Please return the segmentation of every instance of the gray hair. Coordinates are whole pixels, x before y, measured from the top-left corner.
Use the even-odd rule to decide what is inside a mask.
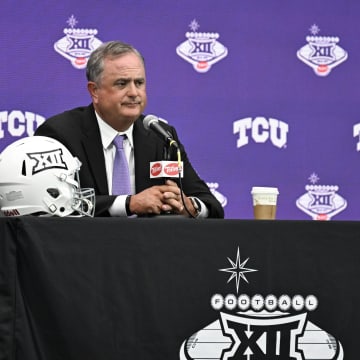
[[[118,41],[112,41],[101,44],[97,49],[92,52],[87,63],[86,72],[86,76],[88,81],[92,81],[98,84],[102,73],[104,69],[104,59],[107,57],[118,57],[128,53],[133,53],[137,55],[141,60],[144,65],[144,59],[140,52],[131,45]]]

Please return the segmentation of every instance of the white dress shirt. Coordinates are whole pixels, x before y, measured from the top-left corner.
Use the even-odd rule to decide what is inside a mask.
[[[133,138],[132,132],[133,128],[133,124],[126,132],[118,132],[109,125],[95,112],[99,126],[105,161],[107,181],[109,192],[109,194],[112,194],[112,181],[113,167],[116,150],[113,140],[116,136],[126,134],[127,138],[124,142],[124,151],[128,161],[130,178],[131,194],[117,196],[113,204],[109,209],[111,216],[127,216],[125,206],[125,202],[127,195],[135,194],[135,168],[134,161]]]

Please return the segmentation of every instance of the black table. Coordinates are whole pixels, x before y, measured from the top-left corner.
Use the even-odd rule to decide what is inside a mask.
[[[80,218],[23,218],[0,218],[0,359],[33,360],[208,359],[357,359],[360,328],[360,254],[360,222],[200,220],[171,217],[148,219]]]

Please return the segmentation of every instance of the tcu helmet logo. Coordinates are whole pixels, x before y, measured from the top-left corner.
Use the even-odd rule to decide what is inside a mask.
[[[63,153],[61,148],[53,150],[48,151],[33,153],[28,153],[27,156],[31,159],[35,161],[35,163],[32,168],[32,175],[48,169],[57,168],[64,169],[68,169],[67,165],[63,159]]]

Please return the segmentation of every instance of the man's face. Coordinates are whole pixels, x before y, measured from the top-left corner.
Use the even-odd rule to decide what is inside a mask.
[[[136,120],[143,111],[147,103],[146,86],[145,71],[143,63],[139,57],[133,53],[128,53],[115,58],[104,58],[104,70],[98,84],[91,82],[88,83],[88,88],[92,97],[93,103],[96,111],[98,112],[102,119],[115,129],[119,131],[125,131]]]

